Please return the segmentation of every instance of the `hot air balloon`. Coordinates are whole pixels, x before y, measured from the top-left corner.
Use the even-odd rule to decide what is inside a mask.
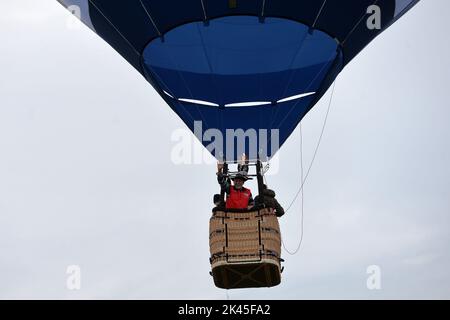
[[[152,86],[216,159],[234,162],[243,153],[258,161],[272,158],[308,112],[321,98],[344,67],[376,37],[389,27],[416,4],[417,0],[192,0],[57,0],[70,10],[78,9],[81,20],[123,56]],[[249,143],[234,143],[235,135],[217,144],[218,136],[227,137],[230,131],[235,134],[238,130]],[[274,275],[268,286],[279,284],[279,278]],[[234,287],[228,282],[221,287]],[[262,174],[260,169],[255,176]]]

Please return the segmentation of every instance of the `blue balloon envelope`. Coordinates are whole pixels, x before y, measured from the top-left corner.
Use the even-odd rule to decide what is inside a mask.
[[[83,22],[107,42],[141,73],[212,154],[219,159],[236,160],[244,152],[253,159],[259,155],[262,159],[273,157],[306,114],[320,99],[345,66],[369,43],[415,5],[419,0],[315,0],[132,0],[122,1],[100,0],[58,0],[68,9],[78,8]]]

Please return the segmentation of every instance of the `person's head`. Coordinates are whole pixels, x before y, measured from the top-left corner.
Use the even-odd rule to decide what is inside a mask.
[[[234,187],[237,189],[241,189],[243,186],[245,181],[244,179],[240,177],[236,177],[234,180]]]
[[[241,189],[243,186],[246,180],[248,180],[247,174],[243,172],[239,172],[235,175],[234,179],[233,177],[232,179],[234,183],[234,187],[237,189]]]

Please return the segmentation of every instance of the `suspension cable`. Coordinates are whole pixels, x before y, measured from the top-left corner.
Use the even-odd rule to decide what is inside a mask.
[[[295,250],[291,251],[287,248],[283,239],[282,240],[282,244],[285,251],[290,255],[295,255],[300,249],[303,241],[304,235],[304,186],[314,162],[324,133],[327,122],[328,117],[331,107],[335,89],[336,81],[333,84],[332,90],[326,114],[320,135],[312,159],[305,176],[304,177],[303,158],[303,140],[302,127],[300,123],[300,155],[301,175],[301,179],[302,183],[294,198],[288,207],[285,211],[286,214],[294,203],[299,195],[301,194],[301,208],[300,229],[301,233],[299,242]]]
[[[294,198],[291,202],[287,209],[286,208],[285,212],[288,212],[291,207],[296,200],[298,196],[302,190],[307,179],[316,157],[323,135],[327,122],[328,117],[332,103],[333,96],[335,91],[336,79],[333,85],[332,90],[327,110],[325,118],[318,142],[314,152],[313,157],[303,180],[302,181],[301,185]]]
[[[301,233],[299,242],[295,250],[292,252],[288,249],[285,243],[283,237],[282,240],[282,244],[285,251],[290,255],[295,255],[299,250],[301,246],[303,240],[304,230],[304,188],[302,188],[301,191],[301,210],[300,227]],[[300,135],[300,154],[301,176],[301,181],[304,181],[303,154],[303,138],[302,129],[302,125],[301,122],[299,127]]]

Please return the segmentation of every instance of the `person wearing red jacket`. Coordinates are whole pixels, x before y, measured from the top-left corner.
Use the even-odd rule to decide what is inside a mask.
[[[221,169],[219,168],[217,175],[218,179],[218,183],[220,184],[221,188],[227,195],[225,205],[226,209],[249,209],[254,206],[254,202],[251,191],[250,189],[244,187],[245,181],[249,180],[246,171],[239,171],[235,176],[231,178],[233,181],[233,185],[231,184],[229,179],[223,174]]]

